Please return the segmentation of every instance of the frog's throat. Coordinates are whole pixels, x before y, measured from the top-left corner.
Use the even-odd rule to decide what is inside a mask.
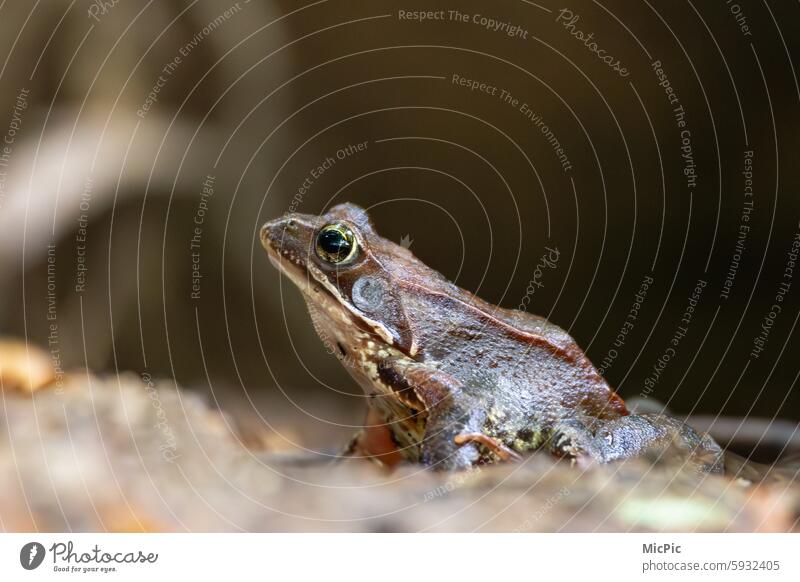
[[[426,406],[421,396],[411,387],[394,381],[388,376],[380,371],[380,362],[397,357],[408,357],[396,347],[384,344],[355,320],[349,311],[342,309],[339,303],[329,295],[318,292],[313,297],[304,292],[308,308],[314,323],[314,327],[323,342],[329,342],[331,338],[346,345],[355,346],[349,356],[343,354],[340,358],[348,371],[356,380],[374,404],[383,403],[383,407],[390,406],[398,407],[391,416],[402,423],[406,418],[426,413]]]
[[[331,308],[345,311],[355,320],[361,322],[364,327],[378,336],[388,345],[395,345],[395,338],[389,329],[378,321],[368,317],[353,307],[336,286],[332,284],[321,270],[309,262],[302,264],[283,257],[271,247],[267,247],[267,253],[271,262],[298,287],[309,303],[319,306],[326,300],[318,296],[318,289],[321,288],[327,295],[327,300],[335,302],[333,307],[327,301],[324,306],[327,311],[331,311]]]
[[[333,297],[336,302],[349,312],[355,318],[361,321],[365,324],[388,345],[395,345],[395,339],[390,330],[383,324],[371,318],[367,317],[362,313],[353,307],[347,299],[343,297],[339,289],[329,281],[322,271],[312,264],[308,263],[306,268],[310,275]]]
[[[388,427],[401,454],[412,462],[419,462],[420,447],[425,438],[427,426],[427,416],[425,412],[416,413],[404,406],[402,402],[390,399],[374,399],[370,404],[371,408],[376,411],[379,418],[383,419],[384,425]]]

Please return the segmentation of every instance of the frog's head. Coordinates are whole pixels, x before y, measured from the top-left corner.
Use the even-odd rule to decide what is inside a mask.
[[[335,206],[321,216],[292,213],[266,223],[261,230],[261,240],[271,260],[303,293],[312,313],[316,312],[324,318],[326,330],[340,337],[363,331],[382,343],[411,356],[416,350],[397,282],[402,273],[425,267],[405,248],[379,236],[375,231],[365,210],[350,203]]]

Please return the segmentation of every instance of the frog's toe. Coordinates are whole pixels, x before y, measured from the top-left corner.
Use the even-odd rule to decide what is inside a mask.
[[[598,447],[593,432],[578,419],[565,419],[558,424],[551,434],[548,447],[551,453],[558,457],[564,457],[581,461],[602,460],[602,453]]]
[[[550,447],[552,452],[558,456],[573,456],[579,452],[578,448],[570,437],[566,434],[562,432],[557,432],[551,439],[551,443]]]
[[[0,389],[8,393],[16,392],[29,395],[39,389],[51,384],[55,381],[55,371],[51,360],[45,352],[39,348],[32,345],[17,341],[0,339]]]
[[[481,445],[497,456],[501,461],[512,461],[517,462],[522,460],[522,457],[516,452],[498,440],[482,433],[462,433],[454,437],[454,442],[459,446],[472,442]]]

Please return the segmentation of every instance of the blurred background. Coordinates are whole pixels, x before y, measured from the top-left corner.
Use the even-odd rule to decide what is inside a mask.
[[[625,398],[647,398],[718,432],[744,430],[738,418],[761,419],[759,427],[800,420],[796,326],[800,299],[795,260],[800,229],[799,92],[794,60],[798,54],[800,5],[788,2],[572,2],[569,9],[552,2],[400,2],[173,0],[5,3],[0,8],[0,132],[4,137],[0,158],[0,333],[42,345],[57,367],[111,373],[130,371],[174,379],[242,422],[270,435],[272,447],[331,451],[346,441],[363,419],[364,400],[342,367],[319,343],[300,295],[269,265],[256,236],[262,222],[290,210],[315,214],[347,200],[368,208],[381,234],[405,242],[419,258],[480,297],[512,309],[522,305],[567,329]],[[551,248],[559,251],[552,267],[538,265]]]

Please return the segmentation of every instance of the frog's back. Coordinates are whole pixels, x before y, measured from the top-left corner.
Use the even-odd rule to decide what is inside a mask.
[[[556,420],[577,412],[599,418],[614,418],[627,414],[624,403],[612,390],[568,333],[544,318],[524,312],[496,307],[456,287],[460,295],[437,296],[435,311],[420,294],[408,302],[413,320],[413,313],[437,315],[418,320],[415,336],[421,339],[422,356],[461,380],[476,397],[504,412],[523,417]]]
[[[569,414],[578,411],[601,418],[615,418],[628,413],[622,399],[618,397],[575,341],[565,330],[542,317],[518,310],[492,308],[496,317],[514,331],[509,333],[517,341],[509,342],[508,350],[519,357],[522,379],[528,391],[547,394],[550,401],[560,403],[563,413]]]

